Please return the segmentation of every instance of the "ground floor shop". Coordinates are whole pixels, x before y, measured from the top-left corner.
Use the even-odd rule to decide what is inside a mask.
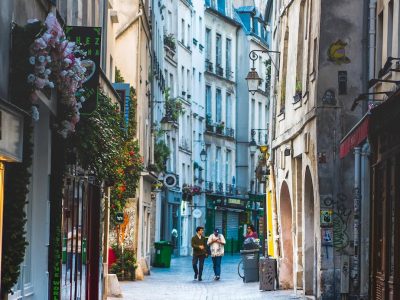
[[[205,235],[207,236],[213,233],[214,228],[218,228],[225,237],[226,241],[225,252],[230,253],[237,253],[242,247],[246,230],[248,224],[253,224],[258,227],[263,216],[259,212],[259,206],[253,201],[249,201],[248,199],[232,198],[207,195],[206,198],[206,214]]]

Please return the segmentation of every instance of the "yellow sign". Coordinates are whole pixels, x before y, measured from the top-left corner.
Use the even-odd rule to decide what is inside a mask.
[[[268,249],[268,255],[274,257],[274,242],[273,229],[272,210],[272,193],[271,191],[267,191],[267,229]]]

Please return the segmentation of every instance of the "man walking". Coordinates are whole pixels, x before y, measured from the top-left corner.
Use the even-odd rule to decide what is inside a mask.
[[[207,243],[210,247],[213,264],[214,273],[215,275],[214,280],[218,280],[220,279],[221,269],[221,263],[222,257],[224,254],[224,246],[226,242],[224,237],[223,235],[219,233],[219,229],[215,228],[213,234],[209,236]]]
[[[202,275],[204,263],[207,254],[206,245],[206,240],[204,236],[203,235],[204,229],[205,228],[200,226],[196,228],[196,235],[192,237],[191,244],[191,245],[193,249],[193,257],[192,262],[194,273],[195,273],[194,278],[196,280],[202,281]],[[199,263],[199,267],[197,267],[198,262]]]

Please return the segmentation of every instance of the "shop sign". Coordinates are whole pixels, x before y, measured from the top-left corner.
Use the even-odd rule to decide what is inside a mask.
[[[22,162],[23,135],[23,116],[7,108],[0,104],[0,125],[1,123],[0,132],[0,160],[15,162]]]
[[[332,219],[333,211],[331,210],[321,210],[320,213],[320,218],[321,226],[332,226]]]
[[[67,26],[65,30],[66,36],[68,40],[75,43],[80,46],[81,50],[86,51],[86,57],[81,63],[86,69],[86,79],[83,84],[84,93],[77,95],[79,97],[83,96],[86,100],[82,105],[81,114],[90,114],[97,108],[97,104],[100,69],[101,41],[101,27]]]

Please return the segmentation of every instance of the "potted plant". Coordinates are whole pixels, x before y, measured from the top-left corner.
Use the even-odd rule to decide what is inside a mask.
[[[225,127],[225,123],[223,121],[221,122],[218,124],[217,123],[216,130],[218,134],[223,134],[223,131]]]
[[[296,103],[301,100],[302,94],[302,84],[300,80],[296,80],[295,93],[294,98],[293,96],[294,100],[294,103]]]

